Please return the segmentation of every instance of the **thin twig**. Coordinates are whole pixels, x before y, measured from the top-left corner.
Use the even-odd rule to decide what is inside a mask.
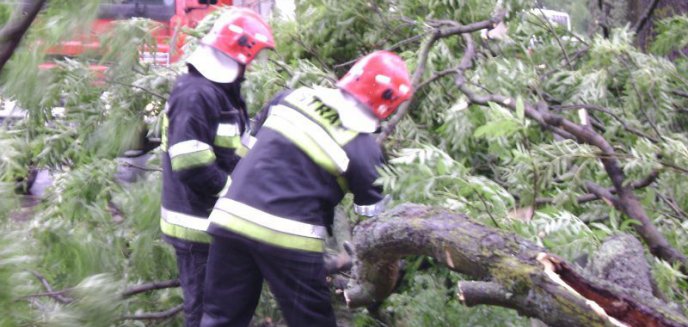
[[[480,192],[476,192],[476,194],[482,203],[484,207],[485,211],[488,215],[497,228],[501,228],[500,224],[498,223],[496,219],[492,214],[490,209],[485,199],[481,193]]]
[[[425,34],[419,34],[406,39],[400,41],[394,44],[389,47],[385,48],[385,50],[390,51],[392,51],[397,49],[403,45],[413,42],[417,41],[423,38],[427,34],[423,33]],[[363,57],[361,56],[357,57],[357,58],[347,61],[343,63],[337,64],[332,67],[335,68],[335,69],[352,65],[360,59]]]
[[[645,117],[650,125],[657,135],[659,137],[661,137],[661,133],[653,120],[649,116],[644,108],[639,107],[638,109]],[[643,101],[643,97],[634,78],[630,78],[631,84],[635,93],[637,97],[639,106],[641,106]],[[632,71],[633,67],[630,67],[629,63],[622,59],[622,64],[630,71]],[[650,93],[649,95],[657,108],[655,109],[659,110],[658,105]],[[633,62],[633,60],[630,56],[626,56],[629,61]]]
[[[122,292],[122,297],[126,298],[134,295],[146,292],[153,290],[157,290],[161,289],[172,288],[180,286],[180,283],[178,279],[172,279],[174,280],[159,281],[133,286]]]
[[[449,69],[438,72],[426,80],[422,82],[417,86],[416,91],[417,92],[422,89],[429,84],[445,76],[452,74],[457,74],[458,72],[456,68],[451,68],[453,69]]]
[[[139,89],[147,93],[164,101],[168,100],[167,99],[167,98],[148,89],[141,86],[125,83],[124,83],[109,79],[106,79],[105,82],[113,84],[135,88]]]
[[[623,126],[625,130],[639,136],[646,138],[654,143],[659,143],[659,139],[655,137],[649,135],[639,130],[632,127],[628,126],[626,120],[620,117],[609,109],[597,105],[589,104],[571,104],[573,105],[551,106],[552,109],[556,110],[579,109],[585,109],[604,113],[612,117]]]
[[[122,166],[134,168],[142,171],[153,172],[162,172],[162,169],[160,168],[151,168],[139,166],[135,164],[129,162],[123,161],[119,161],[119,165],[120,163]]]
[[[569,69],[573,70],[573,66],[569,57],[568,53],[562,43],[558,35],[552,25],[548,19],[544,18],[544,12],[542,12],[542,9],[538,8],[538,9],[542,15],[542,17],[537,17],[542,21],[544,21],[546,27],[550,33],[554,35],[555,40],[561,49],[568,67],[569,67]]]
[[[676,201],[665,196],[660,193],[658,197],[668,205],[677,216],[675,217],[684,220],[688,220],[688,214],[679,207],[677,206]]]
[[[47,292],[40,293],[27,296],[26,298],[44,296],[48,296],[63,304],[72,303],[73,299],[63,295],[72,289],[66,289],[59,291],[54,291],[52,287],[45,277],[39,273],[35,271],[30,272],[39,280],[46,290]]]
[[[660,171],[656,170],[641,180],[635,181],[631,183],[631,187],[636,190],[644,188],[652,184],[659,176],[659,172]],[[576,197],[576,203],[581,204],[601,199],[598,195],[594,193],[587,193]],[[538,198],[534,201],[536,206],[554,203],[554,199],[550,198]],[[612,188],[607,188],[607,191],[611,194],[615,194],[617,193],[616,189]]]

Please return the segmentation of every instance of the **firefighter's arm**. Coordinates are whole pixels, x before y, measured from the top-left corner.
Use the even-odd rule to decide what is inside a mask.
[[[170,118],[168,149],[173,173],[184,183],[197,192],[203,194],[219,196],[228,188],[230,180],[229,174],[218,166],[216,154],[213,149],[213,144],[215,140],[216,122],[218,117],[214,117],[210,111],[197,107],[192,110],[180,110]],[[205,104],[205,102],[196,98],[176,105],[194,105]]]
[[[377,169],[384,164],[383,157],[381,149],[370,135],[363,135],[358,137],[347,146],[350,161],[345,175],[349,189],[354,194],[354,210],[357,214],[370,217],[375,216],[385,210],[386,204],[392,199],[388,196],[384,196],[382,186],[374,184],[379,176]]]

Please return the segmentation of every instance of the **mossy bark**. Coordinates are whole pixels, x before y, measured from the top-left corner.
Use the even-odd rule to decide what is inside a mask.
[[[399,259],[408,255],[422,255],[431,256],[451,269],[481,281],[488,281],[491,293],[480,299],[472,291],[476,289],[476,284],[464,284],[464,290],[459,294],[467,305],[485,304],[498,305],[514,309],[524,315],[537,318],[552,326],[599,326],[622,323],[632,326],[688,326],[688,319],[677,313],[666,310],[660,300],[636,299],[637,294],[630,294],[620,287],[584,274],[562,260],[550,254],[544,249],[516,235],[484,226],[472,221],[468,217],[442,209],[412,204],[405,204],[391,210],[382,216],[359,224],[354,231],[353,243],[356,254],[351,280],[345,294],[349,306],[357,307],[384,300],[393,290],[399,271]],[[606,310],[616,315],[611,317],[600,311],[591,309],[589,298],[594,298]]]

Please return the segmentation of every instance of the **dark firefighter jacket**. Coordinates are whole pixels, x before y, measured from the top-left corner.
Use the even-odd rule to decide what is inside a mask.
[[[221,236],[232,232],[273,245],[292,249],[322,253],[326,227],[332,224],[335,207],[348,191],[353,192],[356,212],[365,215],[375,215],[384,204],[381,188],[373,184],[378,176],[376,167],[382,164],[382,151],[371,134],[358,133],[342,126],[337,112],[321,103],[311,88],[299,88],[290,93],[279,96],[271,103],[267,116],[257,135],[257,142],[239,163],[233,172],[231,185],[226,195],[219,199],[210,217],[209,234]]]
[[[225,193],[231,181],[229,176],[246,148],[242,144],[242,135],[245,142],[249,133],[249,122],[244,103],[240,95],[240,81],[227,84],[215,83],[206,79],[190,65],[189,73],[178,78],[167,103],[166,113],[163,119],[162,159],[163,183],[161,217],[161,230],[170,242],[178,240],[208,243],[210,239],[206,232],[208,224],[208,217],[219,195]]]

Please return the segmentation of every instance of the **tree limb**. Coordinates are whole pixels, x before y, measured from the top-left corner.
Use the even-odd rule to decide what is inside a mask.
[[[411,204],[404,204],[390,210],[378,217],[367,220],[358,225],[354,231],[355,259],[349,286],[344,293],[347,304],[351,307],[363,306],[384,300],[391,292],[399,271],[399,259],[409,255],[420,255],[432,257],[452,270],[487,283],[478,284],[461,282],[460,289],[464,303],[477,304],[481,302],[513,308],[522,314],[539,319],[552,326],[597,326],[626,324],[630,326],[682,326],[688,324],[688,319],[678,313],[667,309],[664,303],[643,293],[622,288],[608,282],[587,276],[577,271],[576,267],[548,253],[542,248],[514,234],[484,226],[475,222],[464,215],[453,213],[445,209]],[[477,293],[476,287],[481,287],[489,292]]]
[[[590,192],[594,194],[599,198],[603,199],[608,205],[613,206],[618,208],[619,202],[617,198],[608,190],[595,183],[588,181],[586,183],[586,187]]]
[[[35,19],[47,0],[38,0],[29,2],[24,15],[20,18],[20,14],[16,14],[10,23],[7,24],[0,32],[0,72],[9,60],[20,43],[23,37]],[[25,10],[18,10],[23,13]]]

